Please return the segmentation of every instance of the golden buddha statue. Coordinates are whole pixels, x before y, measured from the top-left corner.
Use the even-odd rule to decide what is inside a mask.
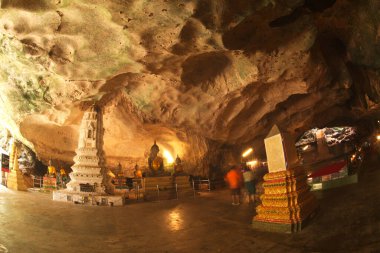
[[[140,170],[138,165],[136,163],[135,167],[135,171],[134,172],[135,178],[142,178],[142,171]]]
[[[163,162],[163,159],[161,157],[157,156],[153,161],[152,164],[152,168],[156,171],[160,169]]]
[[[61,168],[59,172],[60,174],[60,179],[61,187],[66,188],[66,184],[69,180],[69,179],[64,169],[65,168]]]
[[[122,166],[120,162],[119,162],[115,170],[115,173],[116,177],[120,177],[120,178],[124,176]]]
[[[62,168],[61,167],[60,172],[61,176],[66,175],[66,173],[64,169]]]
[[[52,164],[51,160],[49,160],[48,165],[49,163],[48,170],[48,176],[51,177],[55,177],[56,175],[56,169]]]
[[[161,174],[164,172],[164,168],[163,161],[162,157],[158,156],[159,150],[159,148],[155,140],[154,143],[151,148],[150,151],[149,157],[148,158],[148,162],[149,168],[153,174],[158,175],[156,174]]]

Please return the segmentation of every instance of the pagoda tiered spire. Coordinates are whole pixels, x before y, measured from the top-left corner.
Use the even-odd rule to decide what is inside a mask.
[[[96,108],[93,106],[89,111],[85,112],[81,124],[78,145],[74,159],[75,164],[72,166],[73,172],[70,173],[71,182],[67,184],[68,191],[83,192],[93,191],[101,194],[112,193],[113,189],[112,185],[106,169],[104,163],[101,139],[102,141],[102,123]]]

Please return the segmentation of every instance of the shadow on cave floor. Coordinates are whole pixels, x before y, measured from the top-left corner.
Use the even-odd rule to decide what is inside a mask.
[[[359,179],[359,183],[325,191],[322,195],[318,193],[320,208],[319,212],[305,229],[295,234],[283,234],[264,232],[253,230],[250,224],[254,212],[253,207],[247,204],[232,207],[228,190],[221,190],[203,194],[199,197],[193,198],[128,205],[123,207],[89,207],[58,202],[53,202],[48,194],[7,191],[0,191],[0,243],[11,252],[155,252],[360,252],[376,252],[380,250],[380,177],[379,158],[374,155],[365,160]]]

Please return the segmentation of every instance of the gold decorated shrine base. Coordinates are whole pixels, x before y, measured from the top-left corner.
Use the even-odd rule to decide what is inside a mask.
[[[309,193],[308,195],[308,188],[304,188],[296,192],[292,192],[287,194],[265,194],[261,195],[261,202],[263,206],[282,207],[286,207],[294,205],[298,205],[306,200],[310,195]]]
[[[43,186],[44,190],[53,190],[57,188],[57,181],[55,177],[43,177]]]
[[[306,199],[302,202],[298,204],[295,204],[291,203],[287,206],[269,206],[259,205],[257,208],[258,215],[255,218],[265,219],[270,218],[274,218],[297,219],[297,220],[305,218],[314,207],[314,203],[316,203],[315,198],[312,194],[309,194]]]
[[[263,182],[264,193],[260,197],[262,203],[257,208],[257,214],[253,219],[253,227],[257,229],[275,231],[275,225],[288,225],[290,226],[281,226],[281,231],[288,232],[295,232],[301,230],[302,226],[300,224],[313,214],[317,207],[317,202],[315,196],[310,192],[310,188],[307,184],[305,173],[302,168],[297,168],[279,172],[269,173],[264,176],[264,184]]]
[[[264,177],[263,176],[265,182],[278,179],[283,180],[293,179],[298,177],[299,176],[305,175],[305,171],[304,170],[302,167],[295,167],[297,168],[270,173],[265,174]]]
[[[295,192],[306,189],[309,187],[305,180],[305,182],[301,182],[297,183],[298,182],[293,182],[288,184],[284,184],[281,186],[273,186],[267,187],[269,186],[263,186],[265,195],[266,194],[284,194],[288,195],[290,193]]]

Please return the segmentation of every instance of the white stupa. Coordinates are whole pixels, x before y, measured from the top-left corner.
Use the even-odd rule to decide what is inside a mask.
[[[53,192],[53,200],[64,201],[71,201],[77,203],[97,205],[123,205],[124,201],[123,197],[119,195],[113,195],[114,191],[114,187],[111,183],[111,179],[109,175],[109,171],[105,166],[102,148],[103,141],[102,116],[100,112],[98,113],[95,107],[92,107],[89,111],[85,112],[81,124],[78,146],[74,160],[75,164],[71,167],[73,171],[69,174],[71,180],[67,185],[67,189]]]
[[[113,188],[110,182],[110,179],[107,172],[108,172],[104,165],[104,161],[101,148],[102,144],[101,122],[98,118],[98,114],[94,108],[90,108],[92,109],[84,114],[80,128],[80,133],[78,145],[74,159],[75,164],[72,167],[73,172],[70,173],[71,182],[67,184],[67,191],[84,192],[92,191],[94,192],[103,194],[108,193],[113,193]]]

